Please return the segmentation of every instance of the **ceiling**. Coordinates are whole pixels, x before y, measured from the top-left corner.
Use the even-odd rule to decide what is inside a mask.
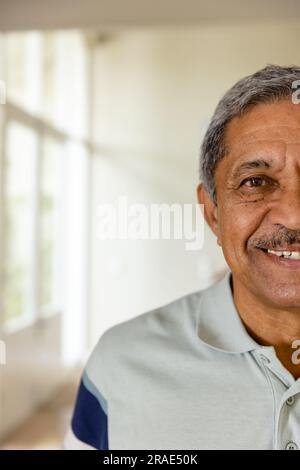
[[[191,25],[205,22],[249,20],[300,19],[300,0],[238,0],[119,0],[0,0],[0,30],[4,31],[11,30],[68,28],[116,28],[132,26],[162,26]]]

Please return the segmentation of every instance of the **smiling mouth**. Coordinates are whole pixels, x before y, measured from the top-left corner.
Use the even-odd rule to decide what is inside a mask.
[[[266,249],[262,248],[258,248],[258,250],[264,253],[269,260],[275,263],[279,266],[294,268],[300,268],[300,250],[295,251],[291,251],[283,250],[285,251],[278,250]]]
[[[280,258],[283,258],[296,260],[300,260],[300,251],[283,251],[267,249],[262,249],[265,253],[274,255]]]

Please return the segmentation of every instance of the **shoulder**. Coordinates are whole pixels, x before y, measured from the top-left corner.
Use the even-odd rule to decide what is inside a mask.
[[[182,327],[182,324],[189,321],[190,317],[193,317],[201,298],[202,291],[196,291],[176,299],[168,303],[136,316],[130,319],[115,325],[110,328],[101,336],[95,349],[100,354],[106,354],[112,350],[116,352],[121,350],[124,351],[124,346],[132,345],[133,340],[136,342],[146,337],[167,334],[175,329],[179,326]]]
[[[153,309],[111,327],[102,334],[92,352],[86,366],[86,373],[94,383],[101,383],[101,389],[106,393],[107,383],[107,376],[111,378],[114,373],[117,373],[118,369],[132,360],[146,360],[149,354],[153,355],[163,347],[168,347],[172,343],[176,343],[192,329],[194,331],[196,317],[199,312],[199,306],[203,290],[199,290],[180,297],[166,304]]]

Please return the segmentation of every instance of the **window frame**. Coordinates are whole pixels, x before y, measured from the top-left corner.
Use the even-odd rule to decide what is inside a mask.
[[[7,101],[2,113],[2,120],[0,132],[1,139],[0,156],[0,176],[1,180],[0,205],[1,205],[0,212],[1,227],[0,232],[0,254],[1,270],[0,295],[2,299],[3,285],[3,273],[5,257],[4,251],[5,229],[3,222],[4,218],[5,184],[5,166],[6,154],[7,128],[12,121],[31,129],[36,133],[38,142],[37,149],[38,158],[36,160],[34,191],[34,198],[35,202],[33,228],[33,246],[38,247],[36,250],[32,250],[33,256],[32,271],[31,275],[33,280],[32,298],[30,315],[26,315],[22,313],[17,318],[6,321],[4,317],[2,306],[0,306],[3,315],[0,314],[0,329],[6,334],[14,333],[24,328],[37,323],[44,318],[62,313],[62,305],[56,306],[43,307],[40,305],[41,285],[39,282],[42,262],[41,249],[41,209],[40,205],[42,193],[41,182],[42,184],[42,164],[45,153],[45,142],[47,138],[51,138],[64,147],[71,142],[78,141],[87,151],[88,159],[91,155],[91,146],[88,142],[77,139],[61,130],[56,128],[41,118],[30,113]]]

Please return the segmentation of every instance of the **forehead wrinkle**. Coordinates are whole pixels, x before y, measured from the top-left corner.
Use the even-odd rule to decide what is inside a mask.
[[[251,157],[251,153],[258,158],[263,158],[269,156],[275,158],[274,163],[276,163],[276,160],[282,159],[286,159],[288,156],[292,156],[294,154],[300,159],[300,141],[295,142],[293,141],[286,141],[275,139],[262,139],[257,141],[239,142],[231,147],[226,146],[226,156],[232,155],[237,157],[239,159],[245,156]],[[260,146],[261,143],[264,146]]]
[[[232,148],[236,145],[243,145],[249,143],[273,142],[276,141],[284,143],[300,143],[300,126],[294,127],[296,126],[282,125],[271,125],[263,127],[252,128],[247,130],[236,131],[236,135],[232,136],[233,129],[229,124],[228,128],[225,133],[224,140],[225,148]],[[272,136],[264,137],[260,137],[259,134],[264,133],[275,128],[277,132]],[[287,140],[284,136],[280,130],[286,130],[287,128],[292,132],[293,136],[289,135]],[[228,142],[231,140],[236,140],[239,142],[237,144]]]
[[[240,159],[244,157],[248,157],[254,159],[255,157],[258,158],[277,157],[278,153],[283,156],[285,156],[287,152],[287,143],[283,141],[278,141],[278,139],[270,140],[262,139],[260,140],[251,141],[245,142],[238,142],[231,146],[226,146],[226,156],[236,156],[237,159]],[[262,142],[264,145],[259,147]],[[276,147],[274,144],[275,141]],[[300,140],[299,143],[300,146]]]
[[[258,150],[254,148],[250,149],[245,149],[243,145],[242,151],[239,155],[235,156],[235,160],[229,169],[229,174],[231,174],[233,178],[251,169],[257,169],[272,170],[276,172],[282,172],[286,166],[287,160],[287,147],[286,143],[281,142],[279,156],[278,153],[278,148],[274,150],[274,146],[269,147],[269,150],[265,147]],[[229,165],[230,157],[228,154],[229,160],[227,160]],[[230,156],[234,156],[233,152]]]
[[[288,167],[295,166],[293,157],[290,158],[290,155],[293,155],[293,151],[290,151],[288,144],[284,144],[285,150],[279,158],[277,155],[274,157],[270,156],[270,152],[266,152],[266,150],[258,152],[254,152],[249,154],[249,151],[245,151],[239,156],[238,160],[234,166],[230,170],[233,179],[238,176],[252,169],[263,169],[267,170],[271,169],[279,173],[287,169],[287,165]],[[298,161],[298,165],[300,169],[300,152],[299,157],[296,161],[296,166]],[[289,144],[293,146],[295,144]]]
[[[253,128],[250,124],[251,129],[243,131],[242,134],[245,135],[246,135],[257,132],[258,131],[264,131],[267,129],[274,129],[274,128],[278,131],[280,131],[282,129],[287,129],[294,131],[299,131],[300,133],[300,125],[298,126],[293,126],[286,124],[287,125],[282,124],[278,125],[279,124],[269,124],[268,126],[267,122],[263,127],[261,125],[257,127],[255,127]],[[228,129],[230,128],[230,124],[229,122]],[[249,127],[249,123],[247,126],[248,127]],[[244,123],[244,125],[245,127],[246,125]],[[242,127],[243,128],[243,124]]]

